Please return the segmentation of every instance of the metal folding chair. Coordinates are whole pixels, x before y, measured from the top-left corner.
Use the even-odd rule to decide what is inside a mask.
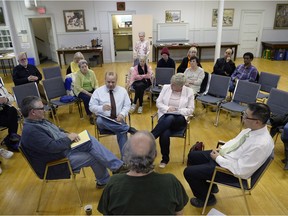
[[[257,99],[264,101],[269,97],[269,94],[272,88],[277,88],[279,80],[280,80],[280,75],[270,73],[266,72],[261,72],[260,74],[258,83],[261,85],[260,91],[258,94]]]
[[[62,69],[58,66],[54,66],[54,67],[43,68],[43,72],[44,76],[45,79],[49,79],[57,77],[62,77],[61,70]]]

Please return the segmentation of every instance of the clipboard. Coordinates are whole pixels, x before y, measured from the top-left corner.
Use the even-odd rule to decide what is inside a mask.
[[[88,134],[87,130],[85,130],[78,134],[78,135],[80,138],[81,139],[77,142],[73,142],[71,145],[71,147],[72,149],[77,147],[91,140],[90,139],[90,138]]]
[[[108,117],[101,114],[97,114],[97,116],[99,116],[108,120],[117,124],[121,125],[122,123]]]

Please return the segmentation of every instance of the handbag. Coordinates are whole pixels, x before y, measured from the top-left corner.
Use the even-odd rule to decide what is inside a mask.
[[[197,141],[190,149],[188,155],[189,158],[189,154],[194,151],[203,151],[205,148],[205,146],[203,142]],[[189,160],[187,160],[187,166],[189,166],[192,164],[189,164]]]

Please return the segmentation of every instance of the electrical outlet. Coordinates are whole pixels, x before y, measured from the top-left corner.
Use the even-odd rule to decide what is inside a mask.
[[[97,31],[97,27],[93,27],[93,30],[96,31]]]

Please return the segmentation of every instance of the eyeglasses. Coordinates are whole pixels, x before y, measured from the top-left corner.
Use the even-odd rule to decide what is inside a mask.
[[[37,108],[32,108],[35,110],[44,110],[44,107],[39,107]]]
[[[24,58],[20,59],[20,61],[26,61],[27,59],[28,58]]]
[[[246,112],[243,112],[243,119],[254,120],[258,120],[260,119],[253,118],[249,118]]]

